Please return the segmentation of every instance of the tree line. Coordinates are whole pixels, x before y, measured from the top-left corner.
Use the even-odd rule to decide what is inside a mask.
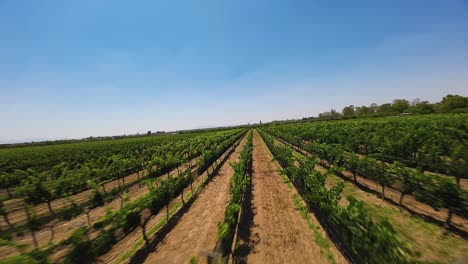
[[[428,101],[422,101],[418,98],[411,101],[404,99],[396,99],[389,103],[385,103],[380,105],[373,103],[367,106],[366,105],[360,106],[350,105],[343,108],[340,112],[334,109],[319,114],[318,119],[331,119],[352,118],[361,117],[384,116],[388,116],[410,114],[421,114],[444,113],[468,113],[468,97],[457,95],[453,95],[449,94],[443,98],[440,102],[432,103]],[[306,119],[314,119],[312,118],[303,118]]]

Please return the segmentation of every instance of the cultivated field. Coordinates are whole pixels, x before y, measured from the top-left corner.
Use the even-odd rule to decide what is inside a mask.
[[[468,263],[468,114],[440,114],[403,117],[388,117],[264,125],[142,137],[86,141],[41,146],[11,147],[0,149],[1,214],[0,263],[319,263]]]

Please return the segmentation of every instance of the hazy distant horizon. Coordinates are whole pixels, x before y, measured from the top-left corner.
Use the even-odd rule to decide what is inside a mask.
[[[149,131],[153,133],[160,131],[164,131],[165,133],[169,133],[179,131],[186,131],[202,129],[218,128],[236,126],[245,124],[239,124],[237,125],[233,125],[211,126],[204,126],[198,127],[188,128],[173,130],[154,130],[137,131],[132,133],[126,134],[118,134],[96,135],[91,135],[83,137],[71,138],[62,137],[50,138],[37,138],[15,139],[0,139],[0,145],[5,144],[31,143],[35,143],[49,141],[72,140],[82,140],[91,137],[99,138],[100,137],[125,136],[141,134],[139,135],[145,135]]]
[[[127,135],[134,135],[138,134],[143,135],[150,131],[154,133],[158,131],[163,131],[167,133],[178,131],[184,131],[215,128],[230,127],[253,124],[257,124],[261,121],[262,123],[266,123],[274,121],[295,120],[301,119],[307,117],[317,117],[317,115],[302,115],[304,116],[284,119],[260,120],[255,121],[257,122],[251,122],[235,124],[212,125],[204,126],[199,126],[188,128],[183,128],[170,130],[162,129],[153,130],[149,129],[140,131],[136,131],[126,134],[115,134],[95,135],[91,135],[82,137],[72,138],[61,137],[51,138],[43,138],[11,139],[0,139],[0,145],[3,144],[31,143],[34,142],[34,143],[47,141],[70,140],[80,140],[85,139],[91,137],[107,137]],[[415,99],[419,99],[422,101],[427,101],[420,98],[415,98],[411,99],[405,98],[398,98],[401,99],[405,99],[410,102]],[[341,109],[336,109],[332,107],[331,109],[325,109],[321,112],[325,112],[334,109],[340,112]],[[428,102],[433,103],[439,102],[442,98],[438,100]],[[381,103],[391,103],[391,99],[390,101]],[[369,106],[371,103],[363,105]],[[467,96],[464,93],[463,96]]]
[[[386,103],[399,98],[411,100],[417,98],[434,102],[449,94],[468,95],[468,2],[460,0],[438,1],[354,1],[334,3],[327,1],[213,1],[179,2],[148,1],[117,3],[113,1],[97,1],[85,0],[77,2],[47,1],[30,1],[27,5],[19,1],[0,1],[0,63],[0,91],[2,102],[0,106],[0,142],[39,139],[85,138],[91,136],[122,135],[162,130],[169,131],[211,126],[224,126],[308,117],[334,108],[339,111],[346,105],[365,105]]]

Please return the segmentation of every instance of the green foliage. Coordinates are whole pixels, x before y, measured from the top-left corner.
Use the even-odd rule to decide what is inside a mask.
[[[69,220],[79,215],[83,212],[83,208],[84,207],[80,206],[74,202],[73,201],[69,207],[64,209],[62,213],[62,218],[65,220]]]
[[[93,188],[111,180],[118,179],[140,170],[145,167],[150,172],[150,176],[156,176],[170,171],[178,166],[187,159],[200,155],[202,150],[238,133],[242,130],[235,129],[214,132],[182,134],[167,136],[136,138],[108,141],[84,142],[47,146],[0,149],[0,187],[11,189],[15,188],[14,195],[18,197],[24,196],[28,201],[37,203],[77,193],[86,189]],[[190,155],[183,158],[181,156],[187,149],[191,149]]]
[[[327,166],[333,163],[335,172],[339,173],[341,167],[348,170],[353,174],[369,179],[381,185],[383,191],[385,187],[393,186],[396,181],[401,193],[400,202],[407,195],[414,195],[416,199],[431,206],[436,209],[443,208],[449,209],[447,220],[449,224],[452,212],[462,216],[468,216],[468,197],[466,192],[456,185],[455,181],[450,177],[433,174],[428,175],[406,166],[413,164],[425,169],[430,168],[434,170],[452,172],[459,179],[466,176],[467,144],[468,134],[464,131],[468,126],[468,115],[449,115],[429,117],[414,117],[402,119],[364,120],[343,121],[331,123],[277,126],[265,128],[269,133],[298,146],[317,156]],[[366,157],[360,158],[355,152],[367,153]],[[282,163],[283,167],[287,167],[287,163]],[[395,153],[388,156],[384,153]],[[382,161],[388,161],[393,162],[388,164]]]
[[[31,217],[27,223],[28,228],[33,231],[37,231],[40,230],[41,226],[41,222],[35,214],[32,214]],[[29,210],[28,208],[27,210]]]
[[[140,223],[140,213],[136,211],[135,211],[128,213],[126,216],[126,221],[124,227],[124,232],[127,233],[130,231],[135,229]]]
[[[50,252],[43,251],[38,249],[35,249],[30,252],[21,254],[17,256],[11,257],[0,261],[0,264],[19,264],[17,263],[26,264],[46,264],[51,263],[48,261],[48,257],[50,253]]]
[[[240,154],[239,161],[231,164],[234,170],[234,174],[230,181],[230,199],[226,208],[223,221],[218,225],[218,235],[221,246],[221,253],[225,256],[229,254],[231,250],[231,246],[233,242],[234,233],[237,225],[239,213],[241,208],[246,185],[251,184],[248,178],[248,171],[251,167],[252,163],[252,151],[253,149],[252,134],[251,130],[247,136],[247,142]]]
[[[458,109],[464,109],[468,108],[468,97],[465,97],[457,95],[453,95],[449,94],[443,98],[439,105],[440,111],[450,113],[448,112],[453,112]]]
[[[28,176],[22,183],[21,187],[17,190],[19,195],[24,196],[27,202],[30,203],[37,204],[43,202],[50,201],[53,196],[53,182],[51,181],[45,182],[45,178],[30,168],[28,171],[27,169]]]
[[[299,161],[299,166],[295,166],[291,161],[292,157],[291,151],[284,151],[285,146],[279,147],[275,145],[272,137],[261,131],[261,134],[276,159],[283,167],[285,173],[289,177],[305,200],[316,213],[316,214],[339,241],[340,244],[346,249],[346,253],[357,263],[404,263],[411,252],[408,246],[399,239],[395,231],[389,222],[385,220],[380,221],[373,218],[369,212],[365,210],[362,203],[348,196],[349,205],[345,206],[341,206],[337,203],[341,200],[341,193],[345,184],[341,182],[329,188],[325,186],[327,175],[315,170],[316,161],[312,158],[307,158]],[[365,170],[371,170],[376,175],[376,171],[382,168],[378,162],[369,165]]]
[[[391,102],[393,103],[385,103],[380,106],[374,103],[369,106],[356,106],[352,105],[344,107],[341,114],[337,112],[333,109],[328,112],[323,112],[318,115],[318,119],[325,120],[356,118],[357,117],[374,117],[389,116],[403,114],[420,114],[443,113],[468,113],[468,97],[456,95],[451,95],[449,94],[443,98],[441,102],[437,103],[430,103],[427,101],[422,101],[415,99],[410,105],[410,102],[404,99],[396,99]],[[312,117],[302,119],[304,120],[317,119]]]
[[[199,160],[197,164],[198,168],[197,169],[197,173],[200,174],[204,171],[216,161],[219,156],[223,153],[236,141],[244,134],[238,134],[237,136],[232,138],[228,141],[225,141],[219,144],[215,144],[211,146],[208,150],[203,151],[202,156]]]
[[[105,205],[104,204],[104,197],[100,191],[96,189],[94,189],[92,194],[91,203],[91,208],[94,208]]]
[[[86,227],[81,227],[74,231],[69,239],[71,245],[71,249],[66,257],[66,263],[80,263],[91,262],[94,258],[92,252],[92,246],[90,241],[86,237]]]
[[[109,251],[112,246],[113,245],[117,242],[116,238],[115,238],[113,230],[104,230],[99,233],[97,237],[91,241],[92,252],[94,256],[99,256],[104,254]]]
[[[348,120],[325,122],[318,122],[267,127],[268,132],[274,134],[295,145],[302,146],[304,142],[319,144],[324,144],[330,147],[366,155],[371,155],[377,159],[389,162],[399,161],[408,166],[424,168],[426,170],[448,174],[452,173],[447,169],[452,167],[450,161],[466,162],[468,156],[465,145],[468,140],[468,114],[463,114],[451,115],[415,116],[402,118],[388,117],[390,118],[368,119]],[[328,153],[331,149],[324,149],[324,154]]]
[[[145,181],[148,187],[149,192],[132,201],[125,203],[123,207],[118,210],[110,211],[100,220],[93,224],[93,228],[99,230],[97,237],[89,241],[92,249],[91,253],[93,257],[104,254],[117,242],[115,236],[116,232],[120,230],[126,233],[130,232],[136,228],[140,223],[141,213],[145,208],[149,208],[152,215],[156,215],[170,202],[172,198],[181,193],[183,189],[187,187],[191,181],[190,175],[187,170],[179,173],[176,177],[169,177],[165,180],[149,179]],[[226,142],[230,142],[234,143],[233,139],[237,139],[244,134],[245,131],[241,130],[229,134],[228,138],[222,137],[216,140],[222,140],[221,146]],[[78,245],[82,246],[83,240],[79,240]],[[79,259],[75,256],[68,256],[68,258]],[[89,229],[82,229],[87,232]],[[72,244],[74,240],[70,240]],[[219,156],[223,153],[218,153]]]

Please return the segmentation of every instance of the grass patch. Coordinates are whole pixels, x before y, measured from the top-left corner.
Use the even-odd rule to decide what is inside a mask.
[[[296,193],[293,197],[293,199],[294,203],[300,214],[302,218],[306,220],[308,226],[312,231],[313,229],[315,241],[320,248],[320,251],[323,255],[325,251],[325,256],[326,256],[329,263],[336,263],[334,259],[333,255],[330,250],[330,244],[328,240],[322,236],[321,232],[319,227],[313,223],[312,222],[308,216],[308,212],[307,208],[303,205],[298,195]]]
[[[295,194],[293,196],[293,200],[296,208],[299,212],[302,218],[306,221],[308,226],[314,233],[314,237],[315,241],[319,247],[321,254],[325,254],[326,258],[327,258],[328,262],[333,264],[337,262],[334,259],[333,255],[330,250],[330,242],[324,237],[321,235],[320,228],[311,221],[308,215],[308,210],[302,203],[299,195]],[[284,183],[286,183],[289,189],[294,188],[290,180],[284,173],[280,172],[281,178]],[[304,158],[305,156],[293,149],[292,154],[293,152],[293,157],[297,160]],[[279,141],[276,141],[277,144],[283,145],[285,144]],[[267,146],[268,153],[272,156],[270,151]]]
[[[365,208],[371,212],[373,217],[380,220],[385,219],[389,220],[400,238],[410,244],[415,254],[412,256],[414,263],[454,263],[458,261],[462,261],[468,255],[463,253],[468,251],[468,245],[464,239],[454,235],[443,235],[444,228],[426,221],[420,218],[411,216],[401,212],[398,207],[390,206],[384,206],[372,202],[368,196],[373,195],[363,191],[353,184],[349,182],[345,182],[345,187],[342,193],[343,197],[351,196],[363,202]],[[334,184],[342,180],[334,174],[329,174],[327,181]],[[323,237],[318,233],[316,240],[319,245],[321,245]],[[294,157],[302,157],[303,155],[293,150]],[[312,229],[315,227],[308,226]],[[297,204],[296,198],[294,202]],[[329,241],[325,240],[326,244]]]
[[[280,173],[282,181],[283,181],[283,183],[287,184],[288,188],[291,189],[293,188],[292,184],[288,177],[283,173]]]
[[[394,206],[385,206],[371,202],[368,198],[369,194],[361,190],[356,186],[349,182],[345,182],[345,187],[343,191],[343,197],[350,196],[364,202],[364,207],[371,212],[372,216],[379,220],[384,219],[389,220],[400,238],[410,244],[414,252],[413,260],[417,262],[421,261],[433,263],[453,263],[461,260],[464,256],[464,252],[468,251],[468,246],[465,240],[457,236],[451,235],[443,235],[444,228],[435,224],[423,220],[423,219],[400,212],[399,208]],[[329,180],[333,183],[340,179],[335,175],[330,175]]]

